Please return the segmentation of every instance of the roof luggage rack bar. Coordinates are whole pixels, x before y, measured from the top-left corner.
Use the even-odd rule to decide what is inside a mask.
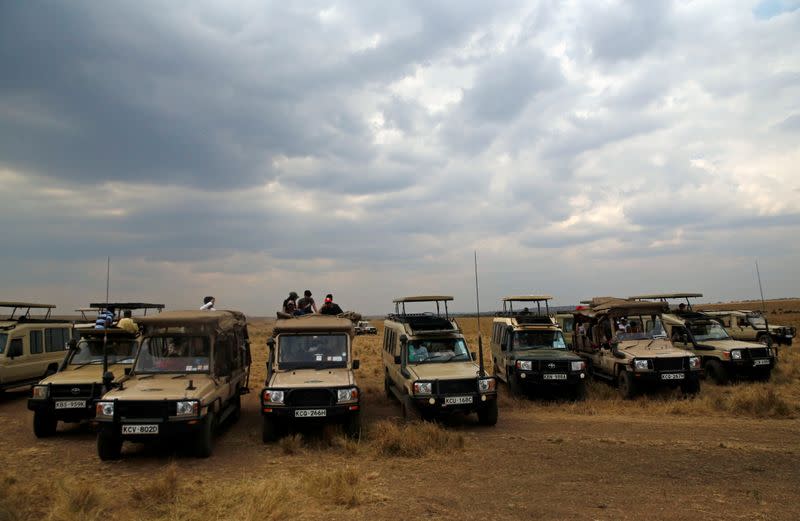
[[[10,316],[7,320],[15,320],[14,316],[19,308],[27,310],[20,317],[29,317],[31,309],[48,309],[43,320],[47,320],[50,318],[52,310],[57,306],[50,304],[41,304],[25,302],[0,302],[0,307],[12,308],[12,312]]]

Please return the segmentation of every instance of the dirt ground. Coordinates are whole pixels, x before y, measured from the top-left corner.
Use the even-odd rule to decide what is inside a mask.
[[[57,437],[38,441],[32,433],[31,414],[26,408],[27,391],[8,392],[0,400],[0,475],[4,488],[15,492],[0,493],[0,519],[80,519],[108,514],[117,519],[241,519],[221,505],[239,501],[237,493],[258,482],[266,487],[246,501],[285,499],[292,507],[268,511],[261,519],[478,519],[709,519],[800,519],[800,357],[796,346],[784,350],[772,383],[742,383],[721,388],[705,382],[700,398],[688,401],[670,393],[624,402],[604,383],[592,383],[586,401],[578,404],[510,398],[501,385],[500,419],[496,427],[478,427],[474,418],[455,419],[443,426],[460,446],[450,451],[435,450],[420,458],[393,457],[377,450],[371,438],[384,419],[399,421],[399,407],[383,396],[379,352],[383,325],[375,320],[380,335],[356,337],[356,347],[362,366],[358,373],[365,397],[366,434],[360,444],[338,444],[315,432],[304,432],[296,445],[261,443],[258,394],[264,375],[264,343],[270,324],[262,322],[251,325],[254,353],[252,393],[245,397],[242,419],[219,435],[213,455],[207,460],[196,459],[175,448],[125,444],[123,460],[104,464],[97,458],[94,434],[89,426],[60,426]],[[316,475],[329,475],[340,467],[354,470],[350,483],[360,491],[355,499],[342,502],[314,491]],[[770,322],[800,326],[800,300],[771,303]],[[68,503],[55,509],[72,490],[88,483],[100,492],[90,505]],[[147,483],[164,483],[171,471],[176,493],[159,496]],[[462,319],[461,323],[474,350],[477,331],[475,319]],[[487,340],[491,319],[481,319],[483,338]],[[164,505],[146,505],[149,496]],[[270,491],[279,487],[284,497]],[[215,488],[225,497],[212,496]]]

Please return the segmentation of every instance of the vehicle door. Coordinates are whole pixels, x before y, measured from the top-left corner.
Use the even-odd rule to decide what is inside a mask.
[[[402,359],[403,359],[401,345],[397,331],[393,328],[385,329],[384,338],[384,355],[385,365],[389,379],[399,388],[403,388],[403,382],[404,378],[401,373]],[[401,363],[397,363],[399,357]]]
[[[504,324],[500,324],[499,353],[498,370],[506,381],[508,377],[508,367],[511,363],[512,351],[513,347],[512,342],[513,332],[513,328]]]
[[[500,339],[502,332],[502,323],[498,322],[493,322],[492,335],[490,341],[490,348],[494,369],[496,375],[502,375],[503,373],[502,367],[503,363],[503,354],[500,347]]]
[[[238,350],[235,336],[232,330],[228,330],[220,333],[216,338],[214,344],[214,353],[213,372],[219,387],[217,391],[224,404],[231,398],[235,389],[235,384],[233,376],[233,353]]]
[[[62,326],[57,327],[49,327],[44,329],[44,352],[40,358],[36,360],[38,367],[38,375],[43,375],[49,365],[56,364],[59,366],[68,353],[68,343],[72,335],[70,328]],[[38,347],[31,345],[31,351],[38,350]]]
[[[30,367],[31,363],[30,356],[27,352],[27,339],[23,336],[19,336],[8,339],[4,354],[4,370],[2,376],[2,382],[5,386],[10,383],[22,381],[33,378],[30,374]]]

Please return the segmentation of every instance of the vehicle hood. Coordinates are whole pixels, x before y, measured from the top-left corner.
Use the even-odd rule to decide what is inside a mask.
[[[540,349],[533,349],[535,350],[513,352],[512,357],[515,360],[562,360],[581,361],[580,357],[566,350]]]
[[[764,344],[731,339],[723,340],[703,341],[698,344],[712,347],[719,350],[743,349],[754,348],[764,348]]]
[[[475,378],[478,374],[478,365],[471,361],[466,362],[433,363],[408,365],[406,366],[409,372],[418,379],[427,380],[447,380],[452,379]]]
[[[162,375],[135,375],[123,380],[123,389],[115,389],[104,395],[104,399],[136,400],[153,400],[200,399],[210,393],[217,385],[209,375],[205,374],[180,375],[172,374]],[[190,379],[195,389],[187,390]]]
[[[352,385],[356,385],[354,377],[351,370],[346,368],[316,369],[301,369],[274,373],[268,387],[277,388],[327,387],[342,387]]]
[[[685,349],[675,347],[671,342],[665,339],[655,339],[651,340],[629,340],[620,342],[617,349],[633,356],[660,357],[691,356],[695,354]]]
[[[102,383],[102,364],[93,365],[95,364],[78,368],[75,366],[67,366],[65,369],[54,374],[41,381],[40,384],[65,385]],[[132,364],[110,364],[107,369],[114,374],[116,380],[124,376],[124,367],[131,367]]]

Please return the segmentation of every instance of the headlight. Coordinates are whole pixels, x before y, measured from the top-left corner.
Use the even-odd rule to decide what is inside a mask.
[[[355,388],[348,388],[344,389],[337,389],[337,403],[350,402],[354,402],[358,400],[358,390]]]
[[[49,394],[49,386],[45,385],[37,385],[33,387],[32,394],[33,399],[44,399],[48,398]]]
[[[692,356],[694,357],[689,357],[689,368],[692,369],[699,369],[701,364],[700,362],[700,358],[698,357]]]
[[[177,401],[176,416],[196,416],[199,411],[199,402],[195,400],[189,401]]]
[[[731,353],[731,358],[734,360],[740,360],[742,357],[742,352],[739,350],[732,350]]]
[[[484,378],[478,380],[478,388],[480,393],[493,392],[496,388],[496,382],[494,378]]]
[[[532,361],[523,361],[519,360],[515,362],[518,369],[525,370],[529,371],[532,370]]]
[[[113,417],[114,413],[114,402],[105,402],[101,401],[96,404],[96,417]]]
[[[413,387],[414,394],[417,395],[432,394],[432,382],[414,382]]]
[[[584,361],[572,361],[571,364],[571,371],[575,372],[585,370],[586,365]]]
[[[649,361],[646,359],[634,359],[633,364],[634,370],[648,370],[649,366]]]
[[[283,390],[270,390],[268,389],[263,391],[263,399],[264,403],[283,404],[284,400],[285,394]]]

